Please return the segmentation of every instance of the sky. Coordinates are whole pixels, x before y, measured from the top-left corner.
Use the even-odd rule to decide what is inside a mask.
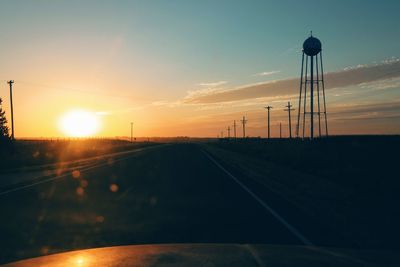
[[[312,33],[322,41],[329,129],[331,134],[400,134],[400,21],[398,17],[400,1],[297,1],[293,0],[261,1],[88,1],[51,1],[39,0],[35,1],[5,0],[0,2],[0,94],[7,117],[10,122],[10,101],[7,80],[15,80],[13,89],[15,137],[53,137],[69,135],[58,126],[65,113],[78,109],[93,113],[101,123],[95,135],[105,137],[130,136],[130,122],[134,123],[134,136],[199,136],[214,137],[227,132],[227,127],[245,116],[248,120],[246,133],[251,136],[266,136],[266,104],[274,107],[271,111],[272,136],[278,136],[279,123],[283,124],[283,136],[288,134],[287,113],[283,110],[289,100],[297,108],[302,49],[302,42]]]

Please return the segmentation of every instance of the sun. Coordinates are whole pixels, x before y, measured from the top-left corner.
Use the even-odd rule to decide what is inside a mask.
[[[60,118],[59,123],[59,127],[62,132],[67,136],[74,137],[85,137],[92,136],[98,132],[100,128],[100,121],[96,113],[84,110],[73,110],[66,113]]]

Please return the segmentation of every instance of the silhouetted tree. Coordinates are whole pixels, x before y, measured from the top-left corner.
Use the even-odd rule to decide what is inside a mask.
[[[4,142],[5,141],[10,141],[10,138],[9,129],[7,125],[7,120],[5,116],[5,112],[2,108],[2,100],[0,97],[0,144]]]

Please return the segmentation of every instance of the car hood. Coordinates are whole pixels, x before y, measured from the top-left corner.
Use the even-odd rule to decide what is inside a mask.
[[[219,266],[333,266],[400,266],[397,252],[336,249],[308,246],[288,246],[252,244],[162,244],[160,245],[130,245],[80,250],[44,256],[20,261],[3,265],[16,267],[35,266],[53,266],[57,267],[92,266],[100,267],[107,266]]]

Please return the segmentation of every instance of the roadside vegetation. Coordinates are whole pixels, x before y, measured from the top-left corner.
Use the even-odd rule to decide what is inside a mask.
[[[2,108],[2,100],[0,97],[0,149],[4,149],[8,146],[10,142],[10,138],[9,129],[7,125],[7,119],[5,115],[5,112]]]
[[[107,154],[153,145],[155,143],[149,142],[136,142],[132,143],[124,140],[104,139],[77,139],[75,140],[16,140],[6,149],[1,149],[0,152],[0,172],[23,170],[30,167],[65,162],[92,157],[101,156]]]

